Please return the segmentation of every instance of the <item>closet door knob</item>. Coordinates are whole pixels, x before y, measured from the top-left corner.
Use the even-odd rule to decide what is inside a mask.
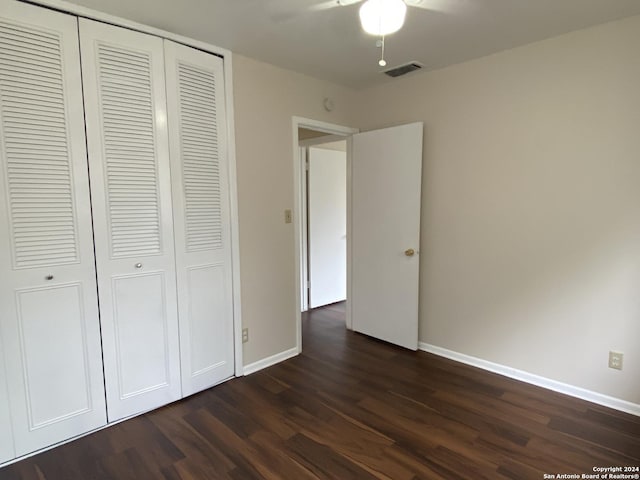
[[[136,263],[135,266],[136,269],[140,269],[142,268],[142,264],[140,263]]]
[[[45,276],[45,280],[49,281],[54,279],[54,276],[50,274]]]

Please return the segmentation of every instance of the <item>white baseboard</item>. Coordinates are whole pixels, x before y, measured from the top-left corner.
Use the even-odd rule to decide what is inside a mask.
[[[520,370],[474,357],[419,341],[419,349],[424,351],[462,363],[541,387],[601,405],[638,416],[640,416],[640,405],[624,400],[602,394]]]
[[[249,375],[263,369],[271,366],[298,355],[299,352],[297,346],[288,350],[284,351],[263,359],[250,364],[244,366],[244,370],[243,371],[244,375]]]

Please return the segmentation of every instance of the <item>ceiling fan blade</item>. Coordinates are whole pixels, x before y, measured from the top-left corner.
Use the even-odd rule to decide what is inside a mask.
[[[328,0],[309,6],[297,6],[297,8],[278,8],[273,10],[270,16],[271,20],[277,23],[284,23],[296,20],[302,17],[305,17],[314,12],[325,10],[339,6],[336,0]]]
[[[363,0],[336,0],[339,5],[342,6],[348,6],[354,4],[359,3]]]
[[[361,2],[363,0],[328,0],[323,2],[321,2],[308,8],[312,11],[319,11],[331,9],[337,7],[343,6],[347,6]]]
[[[321,11],[331,9],[340,6],[340,5],[337,0],[328,0],[323,2],[317,3],[309,7],[308,8],[309,11]]]
[[[289,9],[275,12],[271,14],[271,19],[276,23],[282,23],[294,20],[314,12],[324,11],[340,7],[353,5],[361,2],[363,0],[325,0],[310,6],[294,9]]]
[[[408,7],[415,7],[431,11],[448,14],[455,14],[467,10],[470,6],[470,2],[467,0],[404,0]]]

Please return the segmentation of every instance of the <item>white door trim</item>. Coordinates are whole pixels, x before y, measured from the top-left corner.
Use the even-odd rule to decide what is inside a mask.
[[[300,248],[301,246],[300,258],[305,260],[300,262],[300,276],[301,308],[301,312],[306,312],[309,308],[309,281],[308,258],[308,230],[307,225],[308,219],[307,178],[308,172],[307,168],[308,162],[308,148],[300,145],[299,152],[301,175],[300,179],[301,191],[301,205],[299,222],[301,231],[301,237]]]
[[[327,135],[323,136],[299,141],[299,145],[302,147],[310,147],[324,144],[333,142],[345,140],[345,135],[339,135],[333,134],[335,135]]]
[[[232,257],[231,261],[232,265],[233,314],[235,368],[235,376],[239,377],[244,375],[242,332],[241,303],[240,260],[238,203],[236,159],[235,126],[234,104],[233,100],[232,55],[228,51],[223,57],[223,62],[225,85],[225,100],[227,116],[227,133],[228,145],[227,149],[228,161],[228,182],[230,202],[230,220]]]
[[[299,152],[298,128],[305,128],[323,132],[343,138],[359,133],[359,129],[339,125],[296,116],[292,116],[292,141],[294,181],[294,206],[293,210],[295,279],[295,306],[296,344],[298,353],[302,352],[302,340],[301,317],[302,305],[300,283],[301,285],[301,257],[303,236],[302,231],[302,195],[303,191],[302,184],[303,178]],[[347,137],[347,328],[350,328],[349,324],[350,316],[348,312],[349,304],[350,277],[349,273],[350,245],[350,231],[349,218],[351,182],[350,167],[350,139]]]

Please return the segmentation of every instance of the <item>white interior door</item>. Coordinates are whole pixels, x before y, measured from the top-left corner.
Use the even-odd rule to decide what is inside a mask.
[[[354,330],[416,351],[418,344],[418,297],[421,182],[423,123],[413,123],[354,135],[352,141],[351,244],[351,267],[349,308]]]
[[[15,454],[19,456],[91,430],[106,423],[100,340],[82,102],[77,26],[75,17],[19,2],[0,1],[0,333],[6,376],[0,379],[0,427],[6,422],[5,385],[8,391],[12,429],[0,429],[0,456],[7,458],[6,434],[13,430]]]
[[[346,177],[347,167],[346,152],[325,149],[318,147],[310,147],[308,157],[308,211],[309,239],[310,308],[313,308],[346,300]]]
[[[179,347],[168,139],[162,39],[152,36],[80,18],[80,33],[92,201],[94,218],[96,258],[101,316],[108,415],[111,421],[163,405],[181,397]]]
[[[183,395],[188,395],[212,386],[232,376],[234,372],[234,353],[230,210],[223,61],[219,57],[165,40],[165,53],[170,135],[177,277]]]

